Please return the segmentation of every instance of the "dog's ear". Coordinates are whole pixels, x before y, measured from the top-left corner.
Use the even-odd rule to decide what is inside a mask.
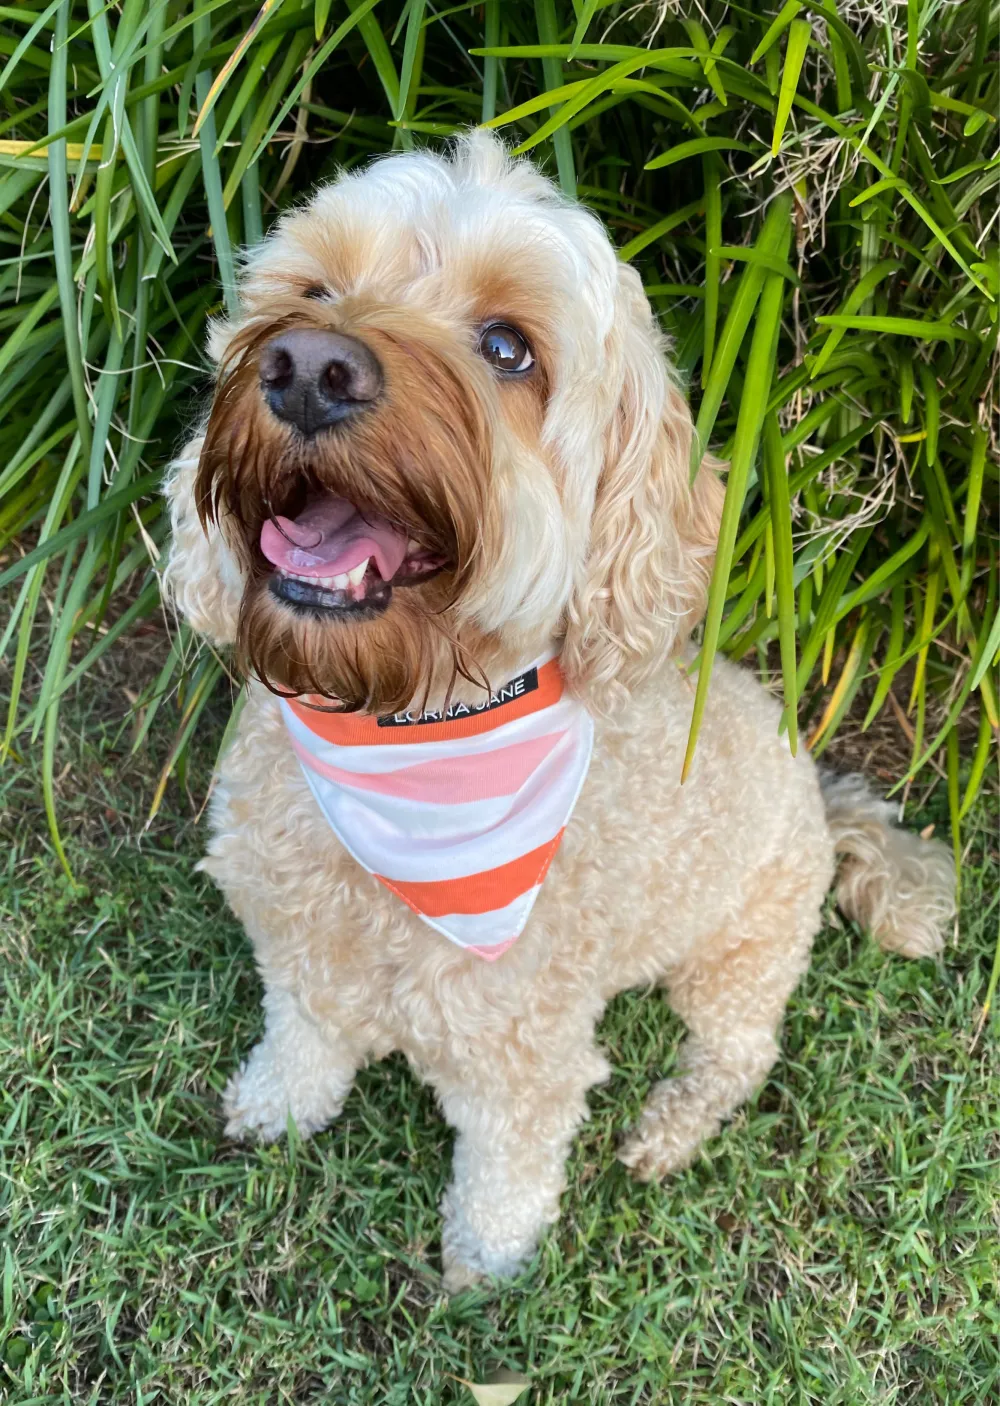
[[[164,484],[164,491],[170,508],[171,532],[167,560],[161,579],[164,592],[196,632],[218,647],[235,643],[243,586],[241,572],[233,555],[227,547],[219,526],[212,522],[203,527],[196,508],[195,483],[204,437],[199,437],[189,442],[170,466]]]
[[[599,712],[609,712],[685,640],[701,618],[713,564],[724,494],[714,461],[705,459],[691,485],[690,460],[693,426],[687,403],[671,376],[664,344],[635,270],[620,267],[615,325],[609,339],[608,366],[613,369],[618,399],[607,433],[603,465],[596,491],[587,558],[569,604],[562,662],[568,682]]]

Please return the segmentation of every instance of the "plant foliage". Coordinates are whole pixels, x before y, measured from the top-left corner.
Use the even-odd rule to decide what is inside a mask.
[[[1000,269],[997,216],[997,7],[991,0],[789,3],[770,7],[523,0],[440,6],[425,0],[118,0],[30,0],[0,10],[0,570],[12,607],[0,630],[14,682],[2,747],[10,753],[40,737],[49,821],[58,848],[52,770],[61,695],[142,617],[159,609],[155,564],[166,532],[157,486],[162,466],[207,389],[203,326],[214,309],[234,306],[238,248],[258,241],[279,210],[315,182],[388,149],[430,144],[483,120],[537,158],[607,222],[623,258],[637,263],[692,390],[699,442],[730,459],[726,508],[704,635],[691,738],[694,745],[715,652],[779,660],[788,733],[821,754],[862,689],[869,723],[887,706],[901,714],[913,742],[908,778],[931,764],[947,775],[954,835],[984,781],[998,725],[997,468],[993,401]],[[153,690],[140,742],[164,698],[180,694],[180,722],[168,766],[179,760],[226,666],[179,631]],[[42,630],[49,637],[40,690],[26,697],[26,661]],[[971,715],[978,724],[965,766],[956,727]]]

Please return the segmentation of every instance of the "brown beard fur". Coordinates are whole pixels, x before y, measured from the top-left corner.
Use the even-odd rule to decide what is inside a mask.
[[[196,480],[196,499],[202,522],[220,521],[248,576],[236,637],[239,666],[279,694],[316,694],[347,710],[385,714],[449,692],[459,676],[482,683],[475,661],[475,638],[454,626],[453,607],[476,567],[486,506],[491,448],[488,416],[473,384],[480,371],[470,351],[464,356],[451,337],[412,313],[393,309],[372,310],[354,320],[339,319],[337,330],[361,334],[382,363],[386,386],[382,401],[356,418],[307,441],[270,413],[259,388],[258,357],[265,342],[290,327],[331,326],[331,321],[305,316],[300,302],[271,309],[265,321],[256,319],[232,341],[211,412]],[[310,617],[275,599],[267,584],[274,570],[259,548],[261,528],[268,517],[297,515],[311,492],[332,493],[349,499],[359,510],[380,513],[449,564],[433,581],[395,588],[387,610],[375,619]]]

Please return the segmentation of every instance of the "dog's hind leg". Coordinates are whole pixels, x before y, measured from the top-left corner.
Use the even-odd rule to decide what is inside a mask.
[[[777,1033],[788,997],[807,968],[813,938],[820,925],[820,904],[830,877],[830,865],[812,874],[775,865],[757,877],[752,895],[741,913],[665,978],[670,1004],[686,1023],[689,1034],[679,1053],[680,1074],[655,1084],[637,1124],[618,1154],[639,1180],[654,1180],[692,1163],[703,1140],[716,1134],[725,1120],[761,1086],[778,1056]]]
[[[309,1018],[290,992],[272,987],[263,996],[266,1016],[265,1034],[236,1074],[230,1080],[223,1097],[228,1137],[255,1137],[263,1141],[275,1140],[285,1132],[290,1114],[300,1134],[307,1137],[328,1125],[340,1112],[351,1087],[359,1062],[349,1051]]]

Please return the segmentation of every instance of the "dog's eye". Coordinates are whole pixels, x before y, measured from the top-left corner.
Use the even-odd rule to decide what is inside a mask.
[[[308,299],[316,300],[325,298],[327,295],[327,290],[323,285],[313,284],[304,289],[303,296]]]
[[[516,373],[528,371],[534,363],[534,358],[523,335],[513,327],[499,322],[487,326],[481,334],[478,346],[479,353],[489,364],[504,373]]]

